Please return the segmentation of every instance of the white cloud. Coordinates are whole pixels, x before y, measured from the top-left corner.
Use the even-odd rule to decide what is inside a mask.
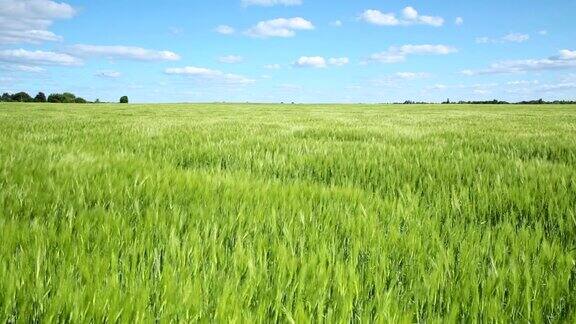
[[[327,61],[330,65],[339,66],[343,66],[349,63],[349,58],[345,57],[340,57],[342,58],[331,58]]]
[[[181,59],[179,55],[170,51],[160,51],[141,48],[140,47],[124,46],[119,45],[115,46],[110,46],[88,45],[79,44],[71,47],[71,52],[76,55],[87,57],[102,57],[110,59],[121,59],[147,61],[173,61]]]
[[[121,75],[121,73],[116,71],[108,70],[101,70],[103,71],[99,71],[94,75],[103,78],[112,78],[110,79],[119,78]]]
[[[407,19],[412,20],[414,20],[418,18],[418,12],[412,7],[405,7],[402,12],[404,17]]]
[[[218,33],[225,35],[231,35],[235,33],[235,29],[233,27],[226,25],[221,25],[217,27],[216,26],[215,31]]]
[[[542,36],[546,36],[548,35],[548,31],[546,30],[542,30],[538,31],[538,34]]]
[[[323,68],[327,67],[327,63],[324,57],[317,56],[309,57],[303,56],[298,59],[294,64],[296,67],[309,68]]]
[[[374,54],[370,56],[369,60],[382,63],[395,63],[404,62],[409,55],[445,55],[457,52],[457,49],[453,47],[445,45],[431,45],[428,44],[424,45],[405,45],[398,47],[394,46],[390,47],[387,51],[379,53]]]
[[[393,13],[383,13],[378,10],[370,9],[365,11],[361,16],[362,19],[367,22],[375,25],[384,26],[396,26],[400,24],[400,22]]]
[[[556,83],[552,83],[542,84],[538,80],[528,81],[520,80],[522,81],[514,81],[506,83],[511,87],[505,90],[507,93],[527,95],[534,95],[538,93],[551,93],[556,96],[559,92],[568,91],[573,91],[576,87],[576,82],[565,81],[561,81]]]
[[[529,40],[530,38],[531,37],[527,34],[515,33],[509,33],[502,38],[502,40],[506,42],[510,42],[521,43]]]
[[[533,85],[541,83],[537,80],[531,80],[533,81],[527,80],[519,80],[515,81],[510,81],[505,84],[514,86],[523,85]]]
[[[540,87],[535,90],[537,91],[548,92],[552,92],[576,89],[576,83],[561,83],[557,84],[549,84],[543,85]]]
[[[427,87],[428,90],[444,91],[450,89],[459,89],[476,94],[487,94],[493,92],[494,89],[500,86],[499,84],[495,83],[487,83],[483,84],[474,84],[470,85],[462,84],[451,85],[439,84]]]
[[[279,18],[271,20],[258,22],[258,24],[247,31],[246,34],[250,36],[259,38],[276,37],[291,37],[295,36],[297,30],[314,30],[314,25],[309,21],[300,17],[296,17],[294,18]]]
[[[349,63],[349,58],[345,57],[324,59],[326,58],[319,56],[314,56],[310,57],[304,56],[298,59],[294,64],[295,67],[308,68],[325,68],[329,65],[334,66],[343,66]]]
[[[554,56],[549,58],[539,59],[511,60],[493,63],[487,69],[479,70],[465,70],[460,73],[471,76],[472,75],[498,74],[523,73],[533,71],[559,70],[576,68],[576,51],[564,50],[559,51],[559,56]]]
[[[338,20],[334,21],[329,24],[334,27],[341,27],[343,25],[342,21]]]
[[[576,50],[573,51],[564,49],[566,50],[560,50],[559,53],[560,53],[559,58],[563,60],[576,60]]]
[[[449,87],[443,84],[436,84],[432,86],[427,89],[436,90],[444,90],[448,88]]]
[[[411,81],[428,78],[431,76],[429,73],[421,72],[398,72],[396,73],[390,74],[379,77],[370,81],[372,85],[382,88],[383,87],[391,89],[398,89],[404,87]]]
[[[473,92],[474,94],[481,95],[486,95],[492,93],[492,91],[484,89],[474,89]]]
[[[75,9],[68,4],[55,2],[50,0],[0,0],[0,43],[37,43],[45,41],[59,41],[63,38],[48,30],[48,29],[56,19],[67,19],[73,17],[76,13]]]
[[[405,7],[402,11],[402,17],[398,18],[395,13],[384,13],[378,10],[372,9],[365,10],[360,17],[363,20],[371,24],[382,26],[393,26],[423,25],[427,25],[437,27],[441,27],[444,23],[443,17],[420,15],[418,11],[412,7]]]
[[[11,50],[0,50],[0,62],[9,63],[14,63],[21,66],[23,65],[31,67],[41,65],[77,66],[82,64],[81,60],[68,54],[48,51],[30,51],[22,49],[15,49]]]
[[[455,20],[455,25],[460,26],[464,24],[464,19],[461,17],[457,17]]]
[[[480,74],[503,73],[513,73],[530,71],[549,70],[559,69],[571,67],[576,67],[576,60],[567,60],[545,59],[528,59],[526,60],[522,60],[506,61],[493,64],[490,69],[489,69]]]
[[[33,66],[18,64],[3,64],[5,65],[0,65],[0,69],[2,70],[16,72],[39,73],[43,72],[46,70],[44,68],[37,66]]]
[[[302,4],[302,0],[242,0],[242,5],[245,6],[264,6],[268,7],[277,5],[292,6],[300,5]]]
[[[229,55],[225,56],[219,57],[218,61],[221,63],[232,64],[240,63],[244,60],[242,56],[234,55]]]
[[[427,78],[431,75],[430,74],[422,72],[399,72],[394,75],[397,77],[397,78],[405,80],[411,80]]]
[[[276,70],[281,68],[281,65],[279,64],[266,64],[268,65],[264,65],[264,67],[265,69]]]
[[[188,66],[187,67],[177,68],[169,68],[165,70],[165,74],[176,75],[180,75],[189,77],[205,82],[207,81],[219,84],[232,85],[245,85],[250,84],[256,82],[252,79],[250,79],[240,75],[230,74],[215,70],[200,67]]]
[[[516,43],[522,43],[527,41],[530,39],[530,35],[526,34],[518,33],[510,33],[506,35],[496,39],[491,38],[487,37],[480,37],[476,38],[476,43],[480,44],[497,43],[511,43],[509,42]]]

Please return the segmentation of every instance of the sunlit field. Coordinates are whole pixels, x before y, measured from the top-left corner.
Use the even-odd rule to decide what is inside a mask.
[[[236,105],[232,104],[128,105],[2,104],[0,111],[0,322],[234,322],[487,322],[576,322],[576,106],[534,105]]]

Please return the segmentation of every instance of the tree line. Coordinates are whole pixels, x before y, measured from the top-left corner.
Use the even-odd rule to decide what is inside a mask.
[[[60,93],[54,93],[47,96],[42,92],[38,92],[38,93],[34,98],[25,92],[20,92],[12,94],[8,93],[3,93],[0,98],[0,102],[26,102],[49,103],[77,103],[81,104],[90,103],[100,103],[99,98],[92,102],[85,99],[81,97],[78,97],[72,93],[68,92]],[[129,101],[127,96],[122,96],[119,100],[120,103],[128,103]]]
[[[464,101],[462,100],[453,102],[448,99],[440,104],[466,104],[470,105],[483,104],[489,104],[493,105],[504,104],[534,105],[553,104],[559,105],[562,104],[576,104],[576,101],[570,100],[561,100],[547,101],[542,99],[525,101],[513,102],[499,100],[493,99],[495,100],[479,101]],[[408,100],[407,101],[395,104],[433,104],[435,103],[424,102],[420,102]]]

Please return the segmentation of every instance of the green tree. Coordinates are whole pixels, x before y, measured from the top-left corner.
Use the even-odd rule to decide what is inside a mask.
[[[73,94],[68,92],[66,92],[62,94],[63,98],[63,103],[74,103],[76,98],[77,97]]]
[[[55,94],[50,94],[47,99],[48,102],[53,103],[60,103],[64,102],[64,98],[62,94],[54,93]]]
[[[81,103],[83,104],[88,102],[83,98],[79,97],[78,97],[76,97],[74,101],[76,103]]]
[[[3,93],[1,97],[0,96],[0,101],[5,102],[10,102],[12,101],[11,96],[9,93]]]
[[[46,95],[42,92],[40,92],[35,96],[34,101],[37,102],[41,102],[43,103],[47,101]]]
[[[21,102],[32,102],[33,100],[33,99],[30,95],[25,92],[19,92],[17,93],[12,95],[12,101]]]
[[[128,97],[126,96],[122,96],[119,101],[120,103],[127,104],[129,101]]]

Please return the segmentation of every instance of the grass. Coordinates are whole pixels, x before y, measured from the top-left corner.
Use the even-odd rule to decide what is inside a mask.
[[[0,108],[0,322],[212,322],[576,322],[576,106],[482,106],[270,105],[64,105],[3,103]]]

